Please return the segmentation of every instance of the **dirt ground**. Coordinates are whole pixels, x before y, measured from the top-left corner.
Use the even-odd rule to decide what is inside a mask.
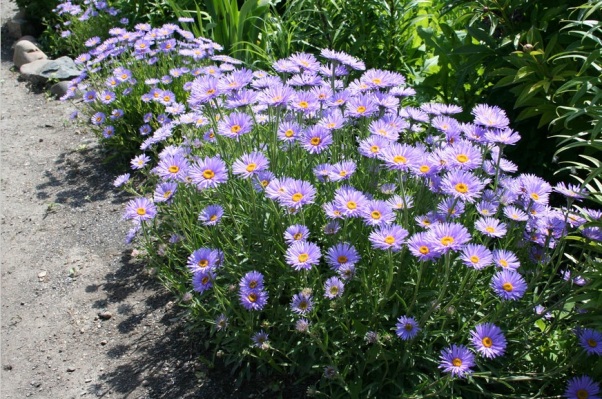
[[[199,360],[201,354],[194,339],[190,339],[175,299],[147,272],[141,261],[132,257],[132,248],[124,245],[124,236],[129,226],[121,220],[125,197],[116,194],[111,184],[115,175],[104,166],[94,136],[67,122],[73,106],[50,99],[46,94],[33,92],[13,68],[11,42],[3,29],[2,40],[0,90],[1,126],[0,134],[1,322],[0,397],[19,399],[27,397],[61,399],[94,397],[113,398],[206,398],[240,397],[229,389],[230,381],[222,376],[218,382]],[[1,0],[2,25],[17,12],[13,2]]]

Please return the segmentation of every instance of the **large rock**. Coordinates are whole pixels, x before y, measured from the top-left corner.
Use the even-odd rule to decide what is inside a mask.
[[[23,65],[31,63],[38,60],[44,60],[48,58],[45,53],[40,50],[35,44],[28,40],[19,40],[14,46],[14,50],[13,61],[16,67],[20,69]]]
[[[79,70],[71,58],[65,56],[54,60],[39,60],[28,64],[24,64],[20,69],[22,76],[33,83],[46,83],[49,79],[58,80],[70,80],[79,76],[81,71]]]

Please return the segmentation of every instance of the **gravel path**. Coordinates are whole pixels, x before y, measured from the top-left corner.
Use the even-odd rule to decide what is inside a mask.
[[[3,30],[0,85],[1,129],[0,133],[1,319],[1,397],[19,399],[28,397],[57,399],[94,397],[113,398],[210,398],[233,397],[215,382],[199,360],[200,352],[188,338],[182,313],[172,297],[146,271],[141,261],[132,257],[132,249],[122,242],[128,226],[120,220],[126,198],[116,194],[111,184],[115,174],[103,166],[95,138],[88,132],[80,131],[67,121],[72,107],[30,91],[27,84],[18,80],[18,73],[12,70],[11,45]],[[17,12],[13,2],[1,0],[2,25]]]

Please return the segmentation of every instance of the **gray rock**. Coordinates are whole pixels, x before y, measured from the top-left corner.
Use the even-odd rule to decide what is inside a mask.
[[[24,65],[39,60],[47,59],[48,58],[35,44],[28,40],[20,40],[15,44],[14,49],[13,61],[16,67],[19,68]]]
[[[20,69],[22,76],[33,83],[44,83],[50,79],[59,80],[69,80],[79,76],[81,71],[79,70],[71,58],[65,56],[54,60],[40,60],[27,64],[23,65]]]
[[[50,92],[54,97],[59,98],[63,96],[67,93],[70,86],[70,82],[68,81],[62,81],[55,84],[50,88]]]

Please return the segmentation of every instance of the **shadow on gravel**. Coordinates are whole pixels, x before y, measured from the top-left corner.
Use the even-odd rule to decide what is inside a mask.
[[[107,165],[103,164],[104,157],[97,147],[88,148],[84,143],[81,148],[61,154],[55,161],[55,167],[44,174],[45,181],[36,186],[38,199],[45,200],[51,198],[53,202],[75,208],[79,208],[90,202],[105,201],[115,189],[112,185],[115,173]],[[122,195],[117,195],[113,202],[120,205],[123,201]]]

